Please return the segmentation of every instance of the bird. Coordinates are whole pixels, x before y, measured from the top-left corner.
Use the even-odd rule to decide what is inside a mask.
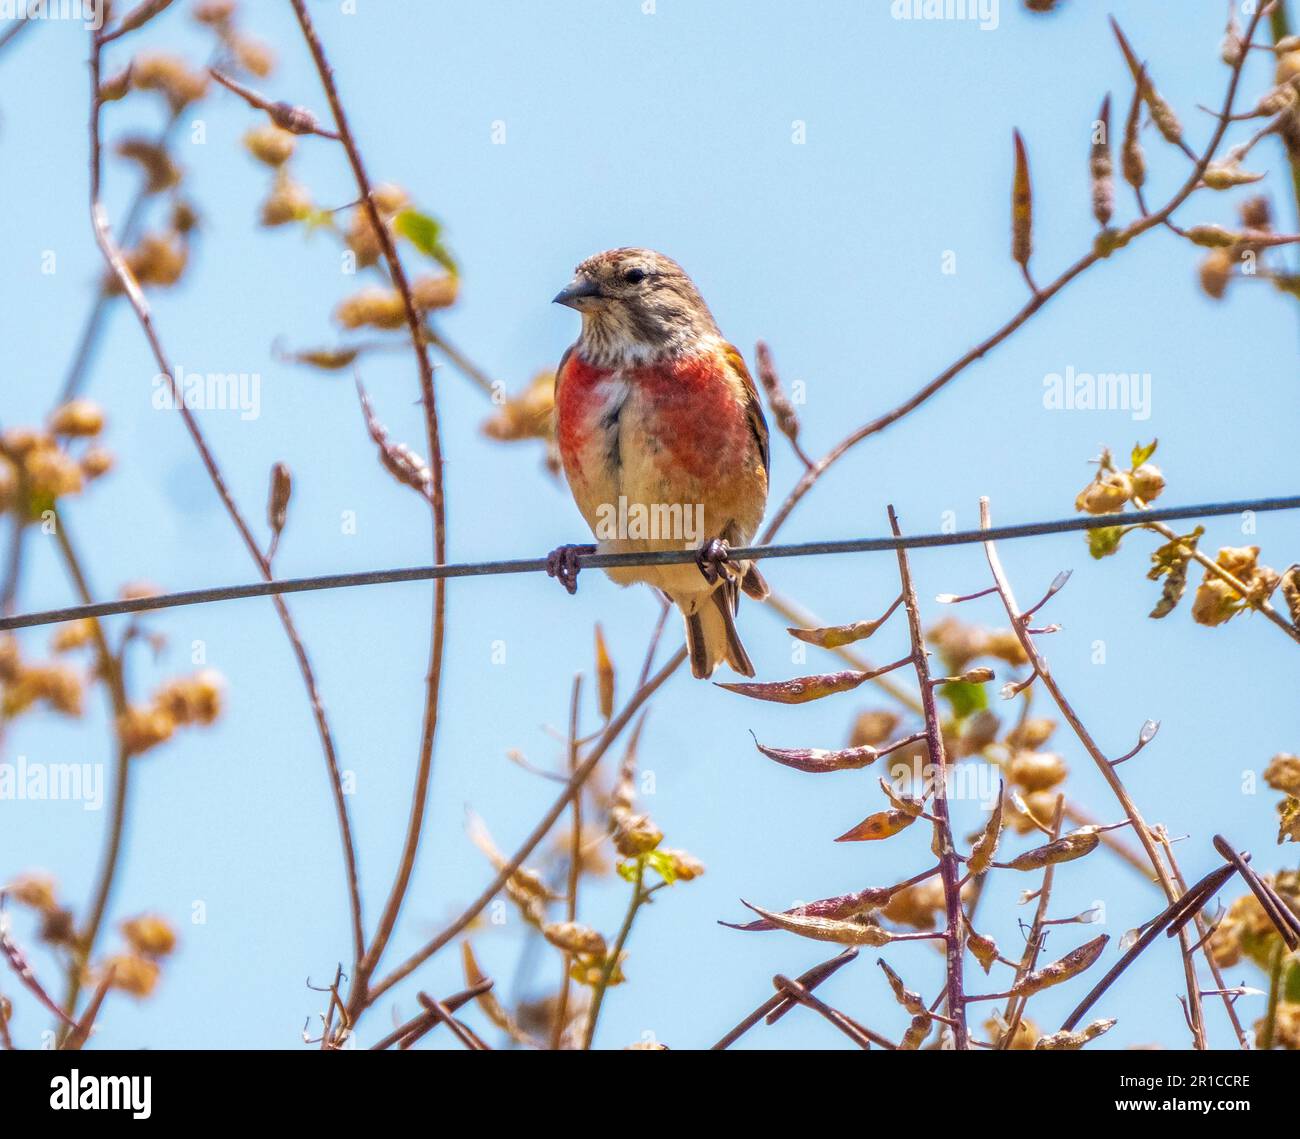
[[[603,251],[579,263],[572,280],[553,300],[581,314],[581,334],[560,359],[555,385],[556,440],[563,469],[575,502],[598,541],[558,547],[547,559],[547,570],[575,593],[581,554],[696,549],[695,563],[607,568],[606,572],[617,584],[647,583],[682,612],[691,670],[695,678],[709,678],[724,660],[737,674],[752,678],[755,669],[737,631],[735,620],[741,591],[761,601],[769,588],[752,561],[731,559],[730,548],[748,546],[758,529],[766,507],[770,461],[769,432],[757,390],[740,352],[725,339],[695,284],[676,261],[651,249],[628,247]]]

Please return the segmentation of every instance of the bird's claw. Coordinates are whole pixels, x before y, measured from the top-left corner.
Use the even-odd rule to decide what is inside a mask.
[[[723,539],[715,537],[704,542],[697,553],[696,561],[702,575],[710,585],[716,584],[723,572],[723,568],[730,560],[729,547]]]
[[[569,594],[576,594],[578,576],[581,568],[579,560],[580,555],[596,553],[596,546],[588,544],[570,544],[561,546],[550,552],[546,560],[546,569],[548,576],[557,578]]]

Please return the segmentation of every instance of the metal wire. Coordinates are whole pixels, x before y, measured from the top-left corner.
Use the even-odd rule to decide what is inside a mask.
[[[209,588],[127,600],[120,600],[0,617],[0,632],[87,618],[97,618],[238,599],[389,583],[540,572],[547,570],[545,557],[491,562],[459,563],[346,573]],[[1137,526],[1148,522],[1185,520],[1250,512],[1259,513],[1300,509],[1300,495],[1146,510],[1139,513],[1092,515],[971,530],[898,537],[889,536],[820,541],[732,549],[730,553],[736,559],[753,560],[952,546],[1120,526]],[[628,567],[683,564],[695,561],[698,554],[692,549],[630,554],[582,554],[576,559],[580,568]]]

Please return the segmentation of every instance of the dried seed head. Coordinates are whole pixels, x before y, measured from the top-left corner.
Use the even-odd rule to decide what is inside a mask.
[[[160,193],[179,184],[182,178],[182,172],[174,163],[166,148],[151,140],[138,136],[128,136],[117,143],[115,149],[117,154],[138,164],[145,175],[145,192],[152,194]]]
[[[1280,583],[1282,595],[1288,607],[1293,627],[1300,629],[1300,565],[1292,565],[1282,576]]]
[[[1108,92],[1103,102],[1098,119],[1094,124],[1089,166],[1092,183],[1092,200],[1094,217],[1103,228],[1109,225],[1114,209],[1114,195],[1113,164],[1110,145],[1110,96]]]
[[[1014,1037],[1006,1046],[1008,1050],[1032,1050],[1041,1035],[1035,1023],[1022,1017],[1017,1026]],[[986,1021],[983,1026],[989,1035],[990,1041],[997,1046],[1005,1036],[1009,1027],[999,1016]]]
[[[62,405],[50,416],[49,427],[52,434],[79,437],[92,437],[98,435],[103,429],[105,420],[103,412],[99,405],[88,399],[76,398]]]
[[[1162,472],[1152,464],[1146,462],[1133,471],[1133,488],[1134,494],[1145,502],[1150,503],[1160,496],[1165,486],[1165,482]]]
[[[984,828],[972,847],[967,864],[967,872],[972,876],[978,876],[988,869],[996,852],[1002,829],[1004,810],[1004,799],[1001,787],[995,805]]]
[[[1220,300],[1225,295],[1233,270],[1233,260],[1231,255],[1226,249],[1216,249],[1206,256],[1200,263],[1198,272],[1201,288],[1211,299]]]
[[[1056,727],[1056,722],[1047,718],[1027,718],[1015,726],[1006,736],[1006,742],[1008,746],[1029,751],[1037,750],[1051,737]]]
[[[1272,788],[1292,796],[1300,796],[1300,756],[1288,754],[1278,754],[1273,757],[1264,773],[1264,781]]]
[[[617,808],[610,814],[610,828],[615,847],[621,855],[630,859],[654,850],[662,840],[664,834],[655,825],[648,815],[629,812]]]
[[[415,278],[410,285],[412,299],[417,309],[424,311],[446,308],[451,306],[457,301],[459,286],[459,277],[449,274],[438,276],[425,275]]]
[[[1127,472],[1102,469],[1098,471],[1097,477],[1076,496],[1075,510],[1094,515],[1113,513],[1121,510],[1131,497],[1134,489],[1132,476]]]
[[[175,730],[175,721],[163,710],[156,707],[130,706],[117,719],[117,732],[124,751],[131,756],[139,755],[168,740]]]
[[[260,224],[266,227],[275,227],[304,220],[312,214],[314,208],[309,193],[304,187],[282,170],[277,173],[271,192],[262,204],[259,217]]]
[[[851,747],[857,747],[865,745],[878,745],[892,738],[900,722],[899,716],[892,712],[880,710],[867,710],[857,716],[851,729],[849,742]]]
[[[1015,163],[1012,199],[1012,259],[1026,269],[1032,253],[1033,204],[1032,191],[1027,156],[1022,136],[1017,129],[1014,134]]]
[[[296,147],[296,140],[293,134],[272,124],[264,123],[247,131],[243,140],[245,148],[252,157],[269,166],[276,168],[283,166],[292,156]]]
[[[990,973],[992,966],[999,958],[998,948],[993,938],[976,933],[972,930],[967,939],[967,945],[986,975]]]
[[[660,848],[659,854],[668,859],[675,880],[689,881],[699,877],[705,872],[705,866],[700,860],[687,852],[680,850],[665,848]]]
[[[1237,160],[1209,164],[1201,179],[1206,188],[1218,191],[1230,189],[1241,185],[1254,183],[1262,180],[1265,175],[1242,170]]]
[[[62,624],[58,626],[51,640],[51,648],[56,653],[71,651],[91,643],[94,639],[95,625],[92,619],[84,618]]]
[[[1100,829],[1095,826],[1085,826],[1054,841],[1030,850],[1001,865],[1007,868],[1022,871],[1034,870],[1075,860],[1088,854],[1098,846],[1100,839]]]
[[[6,894],[17,903],[41,912],[52,911],[57,907],[57,901],[55,880],[49,875],[29,873],[21,875],[8,887]]]
[[[1057,753],[1020,751],[1014,754],[1008,767],[1008,775],[1011,781],[1028,792],[1044,791],[1057,786],[1065,780],[1068,774],[1068,768],[1063,757]]]
[[[403,327],[406,322],[406,309],[400,293],[396,290],[376,286],[366,288],[340,302],[334,310],[333,317],[343,328],[352,329],[366,326],[389,330]]]
[[[1268,198],[1262,195],[1258,195],[1246,199],[1239,204],[1238,209],[1241,222],[1246,228],[1267,231],[1272,229],[1272,223],[1271,206]]]
[[[111,987],[139,998],[148,997],[156,986],[160,971],[157,961],[134,954],[123,954],[110,957],[103,964],[101,972],[105,976],[112,970]]]
[[[609,720],[613,713],[615,692],[615,669],[609,654],[601,625],[597,623],[595,627],[595,668],[597,680],[598,712],[604,720]]]
[[[1101,955],[1109,941],[1109,935],[1100,935],[1050,964],[1026,975],[1014,985],[1011,991],[1014,996],[1028,996],[1068,980],[1087,970]]]
[[[202,98],[207,90],[209,78],[206,72],[192,72],[181,58],[172,54],[151,52],[138,55],[133,61],[131,67],[131,82],[134,89],[153,91],[163,94],[173,111],[179,113],[189,104]]]
[[[135,952],[149,958],[155,959],[167,956],[174,951],[177,939],[174,928],[164,919],[158,915],[146,914],[123,922],[120,928],[128,943]]]
[[[1116,1022],[1115,1018],[1093,1021],[1083,1029],[1077,1032],[1060,1031],[1040,1038],[1035,1045],[1035,1050],[1076,1050],[1082,1048],[1085,1044],[1108,1031]]]
[[[268,524],[274,537],[282,532],[287,520],[287,511],[292,492],[292,477],[289,467],[282,462],[276,462],[271,469],[267,511]]]
[[[543,924],[542,933],[547,941],[566,952],[581,956],[605,957],[607,951],[605,939],[598,931],[575,922],[562,922]]]
[[[242,34],[234,38],[234,53],[237,61],[244,70],[259,78],[267,78],[275,68],[275,55],[273,50],[264,42]]]

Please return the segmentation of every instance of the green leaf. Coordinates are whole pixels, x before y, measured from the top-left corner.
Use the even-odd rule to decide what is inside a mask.
[[[1139,444],[1135,444],[1131,454],[1131,466],[1135,469],[1148,461],[1154,454],[1157,448],[1158,440],[1153,439],[1149,445],[1143,446]]]
[[[984,685],[964,682],[949,682],[940,687],[940,693],[949,703],[956,717],[961,720],[988,707],[987,696]]]
[[[1127,528],[1120,526],[1091,528],[1087,533],[1087,539],[1090,555],[1097,560],[1110,555],[1118,551],[1121,540]]]
[[[1289,1003],[1300,1002],[1300,963],[1292,962],[1284,966],[1280,989],[1283,1000]]]
[[[428,215],[409,208],[401,211],[393,218],[394,230],[413,244],[420,251],[443,266],[449,273],[458,274],[455,262],[443,243],[441,223]]]

